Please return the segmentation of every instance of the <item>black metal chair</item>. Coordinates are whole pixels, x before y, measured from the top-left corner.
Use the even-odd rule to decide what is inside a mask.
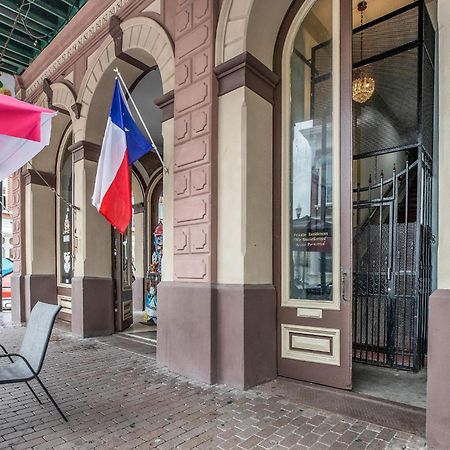
[[[0,354],[0,358],[9,358],[10,364],[5,367],[0,367],[0,384],[20,383],[24,381],[38,402],[42,403],[29,382],[34,379],[37,380],[53,404],[66,422],[68,421],[66,417],[61,410],[39,377],[39,374],[42,368],[53,327],[61,306],[54,305],[38,302],[34,307],[31,313],[19,353],[8,353],[4,346],[0,344],[0,348],[3,350],[4,354]]]

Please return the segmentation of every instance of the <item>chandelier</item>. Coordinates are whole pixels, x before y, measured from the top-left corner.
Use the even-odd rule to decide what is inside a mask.
[[[372,77],[361,74],[359,77],[354,79],[352,85],[352,97],[354,101],[362,104],[369,100],[372,96],[374,92],[375,88],[375,81]]]
[[[368,75],[364,74],[361,70],[358,77],[353,80],[352,87],[352,99],[356,102],[361,104],[367,102],[372,96],[374,92],[375,88],[375,82],[374,78]],[[359,2],[357,7],[361,14],[361,25],[363,25],[363,16],[364,12],[367,8],[367,2],[368,1],[364,0]],[[363,31],[361,31],[360,46],[361,57],[360,59],[362,62],[363,56]]]

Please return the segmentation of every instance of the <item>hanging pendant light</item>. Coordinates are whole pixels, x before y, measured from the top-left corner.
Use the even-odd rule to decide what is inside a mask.
[[[375,81],[371,76],[361,75],[353,80],[352,91],[352,97],[354,101],[362,104],[368,101],[372,96],[374,92],[375,88]]]
[[[361,70],[357,78],[353,79],[352,88],[352,99],[356,102],[361,104],[367,102],[372,96],[375,90],[375,82],[374,78],[366,74]],[[359,2],[357,7],[361,14],[361,25],[363,25],[363,16],[364,12],[367,8],[367,2],[368,1],[364,0]],[[360,36],[360,48],[361,56],[360,60],[364,59],[363,58],[363,31],[361,31]]]

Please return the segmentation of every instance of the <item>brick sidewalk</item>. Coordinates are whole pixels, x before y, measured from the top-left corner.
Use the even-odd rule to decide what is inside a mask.
[[[222,386],[212,386],[191,382],[184,378],[170,373],[156,363],[154,352],[145,356],[111,345],[115,340],[79,340],[57,330],[52,338],[42,378],[70,419],[68,425],[62,421],[47,400],[40,406],[23,385],[0,386],[0,448],[17,449],[145,449],[150,448],[167,449],[216,448],[313,449],[317,450],[334,449],[414,449],[425,448],[423,439],[404,433],[307,407],[303,408],[283,397],[254,391],[244,392]],[[0,332],[0,341],[11,351],[20,344],[24,328],[2,328]]]

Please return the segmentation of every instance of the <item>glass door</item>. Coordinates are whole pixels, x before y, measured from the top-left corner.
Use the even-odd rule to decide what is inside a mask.
[[[278,327],[279,339],[278,370],[280,375],[342,388],[351,389],[351,236],[352,201],[351,108],[351,0],[316,0],[305,2],[299,11],[287,35],[283,53],[282,109],[281,226],[281,281],[278,310]]]

